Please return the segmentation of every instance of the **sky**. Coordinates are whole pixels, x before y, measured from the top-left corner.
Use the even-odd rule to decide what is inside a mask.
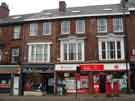
[[[39,12],[43,10],[48,9],[58,8],[59,1],[62,1],[60,0],[0,0],[0,4],[2,2],[6,2],[9,6],[10,11],[10,15],[16,15],[23,14],[34,13]],[[68,8],[69,7],[83,6],[94,5],[110,4],[115,4],[120,3],[120,0],[64,0],[66,3]]]

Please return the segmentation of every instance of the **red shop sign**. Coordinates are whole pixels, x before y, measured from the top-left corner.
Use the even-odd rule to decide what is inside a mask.
[[[80,70],[83,71],[103,71],[104,69],[104,65],[102,64],[84,64],[80,65]]]

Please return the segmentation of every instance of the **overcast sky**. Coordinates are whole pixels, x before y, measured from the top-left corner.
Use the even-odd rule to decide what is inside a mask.
[[[9,5],[10,11],[10,15],[14,15],[23,14],[32,13],[39,12],[45,9],[49,9],[58,8],[58,2],[62,0],[0,0],[0,4],[1,2],[5,2]],[[115,4],[120,3],[120,0],[63,0],[66,1],[67,7],[80,6],[94,5],[109,4]]]

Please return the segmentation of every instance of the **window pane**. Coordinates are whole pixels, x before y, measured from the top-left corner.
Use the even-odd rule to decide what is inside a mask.
[[[105,18],[99,18],[97,22],[97,26],[98,30],[97,28],[98,32],[107,32],[107,19]]]
[[[123,31],[123,27],[122,18],[120,17],[116,17],[114,18],[113,19],[113,28],[114,32],[122,32]]]
[[[67,60],[67,44],[64,44],[64,60]]]
[[[120,59],[121,57],[121,46],[119,40],[117,43],[117,58]]]
[[[36,35],[37,34],[38,26],[37,24],[33,23],[34,24],[30,24],[30,35]]]
[[[36,60],[40,62],[41,62],[43,57],[43,52],[42,54],[43,50],[42,52],[43,46],[41,45],[37,45],[36,50]]]
[[[106,57],[106,51],[105,42],[102,42],[102,59],[105,59]]]
[[[63,21],[61,24],[61,33],[69,33],[69,21]]]
[[[20,26],[15,26],[14,29],[13,35],[13,39],[19,39],[20,38],[20,34],[21,28]]]
[[[69,60],[76,60],[76,45],[74,43],[70,43],[69,46]]]
[[[13,48],[11,51],[11,63],[18,63],[19,59],[18,61],[19,57],[19,48]]]
[[[82,60],[82,44],[80,43],[78,43],[78,60]]]
[[[110,57],[111,59],[115,59],[115,42],[109,42],[110,46],[109,49],[110,47]]]
[[[76,32],[84,32],[85,30],[85,20],[77,20],[76,23]]]
[[[48,57],[48,45],[44,45],[44,61],[47,61]]]
[[[45,22],[43,25],[43,34],[51,34],[51,23],[49,22]]]

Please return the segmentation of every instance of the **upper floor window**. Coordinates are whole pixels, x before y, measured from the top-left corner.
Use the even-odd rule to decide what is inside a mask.
[[[114,17],[113,20],[113,31],[116,32],[123,32],[123,24],[122,17]]]
[[[69,34],[70,32],[70,21],[62,21],[61,24],[61,33],[64,34]]]
[[[100,32],[107,32],[107,19],[105,18],[98,18],[97,23],[97,31]]]
[[[109,39],[99,39],[98,42],[99,58],[99,60],[123,60],[125,58],[124,51],[124,40],[122,39],[117,38],[111,39],[107,38]]]
[[[19,55],[20,53],[19,48],[12,48],[11,51],[11,63],[15,63],[15,64],[19,62]]]
[[[52,23],[50,22],[46,22],[44,23],[43,24],[43,35],[51,35],[52,25]]]
[[[30,36],[36,36],[38,31],[38,24],[34,23],[31,23],[30,26]]]
[[[50,44],[46,43],[31,43],[27,45],[29,46],[28,49],[28,55],[29,53],[28,58],[28,62],[40,63],[45,62],[50,62]]]
[[[74,41],[71,40],[69,41],[61,41],[61,62],[71,62],[80,61],[84,61],[84,41],[82,40],[72,40]]]
[[[14,26],[13,39],[20,39],[20,37],[21,27],[19,26]]]
[[[85,31],[85,20],[77,20],[76,23],[76,33],[84,33]]]

